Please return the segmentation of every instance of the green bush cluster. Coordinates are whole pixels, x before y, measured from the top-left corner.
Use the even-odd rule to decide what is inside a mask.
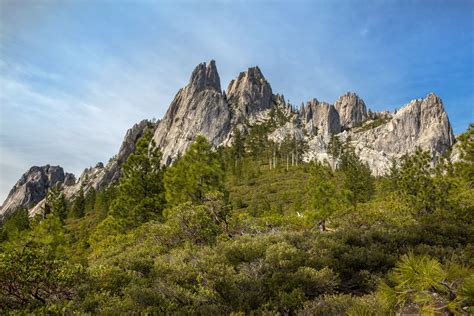
[[[432,167],[426,153],[418,151],[394,164],[386,176],[374,178],[349,145],[332,136],[330,148],[331,161],[288,165],[278,163],[265,147],[254,152],[247,135],[236,135],[234,146],[213,150],[205,138],[199,136],[184,155],[169,168],[160,167],[161,153],[149,150],[150,134],[144,136],[124,166],[124,172],[118,185],[105,191],[80,192],[73,201],[66,201],[57,188],[50,191],[44,216],[29,220],[26,210],[19,210],[2,225],[0,249],[0,312],[7,314],[170,314],[213,315],[326,315],[465,314],[474,313],[474,232],[473,141],[474,125],[460,139],[462,161],[453,164],[443,157]]]

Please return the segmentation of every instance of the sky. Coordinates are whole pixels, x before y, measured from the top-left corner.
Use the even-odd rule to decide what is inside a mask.
[[[142,119],[161,118],[178,90],[186,84],[193,69],[198,63],[215,59],[223,88],[243,70],[258,65],[276,93],[281,93],[294,105],[313,98],[332,103],[341,95],[348,91],[356,92],[373,111],[393,110],[412,100],[434,92],[442,98],[455,132],[460,134],[474,118],[474,0],[421,1],[347,0],[279,1],[275,0],[193,1],[175,0],[171,1],[79,0],[60,1],[38,0],[0,0],[0,204],[21,175],[34,165],[60,165],[78,177],[83,169],[101,161],[105,162],[117,152],[127,129]]]

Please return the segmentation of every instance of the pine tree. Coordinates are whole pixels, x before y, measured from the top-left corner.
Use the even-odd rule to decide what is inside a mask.
[[[466,180],[470,188],[474,188],[474,123],[471,123],[469,126],[467,131],[458,137],[460,152],[461,150],[460,158],[462,159],[456,165],[456,173]]]
[[[71,212],[72,216],[76,218],[80,218],[84,216],[85,214],[85,206],[86,202],[84,194],[83,188],[81,187],[75,199],[74,198],[73,206]]]
[[[215,191],[224,191],[223,184],[223,168],[206,138],[202,136],[198,136],[194,142],[188,149],[181,159],[171,167],[167,171],[164,178],[164,184],[166,191],[166,200],[169,206],[175,206],[184,202],[191,201],[199,204],[204,202],[207,193]]]
[[[153,217],[160,216],[165,204],[164,198],[163,177],[164,170],[160,163],[161,159],[161,153],[152,140],[152,132],[149,130],[141,137],[137,143],[135,152],[131,154],[127,160],[123,165],[122,172],[118,188],[118,194],[111,207],[111,213],[114,217],[125,219],[133,226],[137,224],[148,220]]]
[[[342,143],[339,138],[339,137],[334,134],[330,134],[330,139],[327,146],[327,151],[328,153],[331,157],[331,168],[336,169],[338,159],[341,157],[343,151],[343,147]]]
[[[315,162],[311,167],[310,175],[311,174],[309,187],[308,190],[310,201],[312,209],[316,211],[316,219],[322,232],[326,229],[326,221],[333,213],[337,211],[340,203],[339,203],[342,199],[341,195],[337,188],[333,171],[328,165],[324,165],[320,162]]]
[[[408,205],[420,213],[432,213],[437,207],[442,197],[439,193],[433,177],[434,171],[431,165],[431,157],[429,153],[420,149],[417,149],[414,155],[405,155],[402,159],[398,184],[401,197],[408,203]]]
[[[233,174],[240,178],[242,172],[242,168],[243,160],[245,153],[245,140],[240,130],[236,129],[234,133],[234,137],[233,144],[231,151],[231,155],[234,162],[233,165]]]
[[[45,207],[45,214],[51,213],[58,217],[61,222],[63,222],[67,216],[68,211],[67,204],[65,197],[62,191],[60,186],[57,185],[50,188],[47,193]]]
[[[344,172],[344,187],[349,191],[349,199],[354,208],[356,208],[357,203],[366,202],[371,198],[375,190],[374,183],[370,168],[367,163],[363,163],[357,155],[352,147],[346,141],[341,157],[341,165],[340,169]]]
[[[14,238],[20,234],[23,231],[30,229],[30,224],[28,210],[25,208],[19,208],[5,220],[0,227],[0,241]]]

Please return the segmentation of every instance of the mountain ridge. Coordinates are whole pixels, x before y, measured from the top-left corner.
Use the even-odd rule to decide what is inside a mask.
[[[133,126],[127,133],[117,156],[112,158],[106,166],[101,163],[86,169],[78,180],[65,180],[49,182],[45,181],[35,182],[37,170],[26,172],[13,188],[0,209],[0,218],[12,213],[16,207],[25,207],[35,210],[29,214],[39,211],[34,206],[39,204],[44,198],[48,188],[57,184],[62,185],[66,196],[71,199],[81,188],[90,189],[101,189],[117,182],[120,176],[120,166],[134,150],[135,143],[147,129],[153,128],[154,132],[153,140],[163,153],[162,164],[171,164],[178,156],[182,154],[198,135],[204,135],[215,147],[231,145],[236,130],[246,133],[251,126],[269,121],[272,110],[276,109],[282,113],[286,121],[267,136],[278,144],[288,136],[308,143],[308,149],[302,156],[304,161],[331,159],[326,151],[331,133],[337,135],[343,140],[349,139],[358,152],[362,160],[368,163],[374,175],[381,175],[385,173],[392,159],[398,158],[404,154],[414,152],[418,147],[431,152],[433,161],[446,152],[456,141],[441,99],[433,93],[429,93],[425,98],[412,100],[394,112],[373,112],[367,108],[363,99],[353,92],[348,92],[340,97],[332,104],[312,99],[298,108],[293,107],[279,94],[274,94],[270,84],[258,66],[248,68],[228,83],[226,91],[222,91],[220,79],[215,61],[211,59],[210,63],[200,63],[193,71],[187,85],[178,91],[162,119],[155,124],[145,120]],[[33,193],[26,188],[35,183],[40,187]],[[63,169],[58,166],[58,172],[66,175]],[[38,178],[48,178],[47,173]]]

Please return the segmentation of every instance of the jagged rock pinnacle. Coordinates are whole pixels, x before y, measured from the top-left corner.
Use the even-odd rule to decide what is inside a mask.
[[[262,110],[270,108],[272,104],[272,90],[270,85],[263,75],[258,66],[248,68],[247,71],[240,73],[238,77],[230,82],[226,91],[226,95],[229,102],[235,110],[237,114],[237,117],[249,115]]]
[[[350,128],[355,126],[359,123],[367,119],[368,117],[366,106],[363,100],[356,94],[351,92],[348,92],[342,96],[338,98],[334,105],[339,114],[340,118],[341,127],[344,129]]]
[[[215,145],[220,144],[227,135],[230,129],[230,111],[224,95],[220,89],[220,81],[215,62],[212,59],[209,64],[203,63],[199,64],[192,73],[189,84],[178,92],[162,120],[158,125],[154,134],[154,140],[157,146],[159,146],[163,154],[162,163],[169,164],[175,159],[178,154],[182,154],[192,142],[197,135],[202,135],[208,138],[211,143]]]
[[[189,84],[189,86],[193,87],[196,91],[201,91],[205,89],[213,89],[220,92],[221,88],[219,75],[217,71],[216,65],[214,60],[211,60],[207,66],[206,63],[202,63],[197,66],[192,73]]]
[[[30,168],[15,185],[0,210],[0,216],[6,216],[20,206],[30,208],[34,206],[39,209],[48,187],[58,184],[62,185],[67,198],[71,198],[82,188],[101,189],[117,181],[121,173],[121,166],[135,149],[136,142],[148,128],[155,128],[153,139],[163,154],[162,164],[170,164],[179,154],[183,154],[198,135],[203,135],[215,146],[228,145],[232,143],[232,130],[245,131],[254,124],[266,123],[275,112],[284,117],[283,123],[268,135],[269,139],[278,142],[289,136],[307,142],[307,149],[304,155],[305,161],[329,159],[327,147],[330,134],[335,134],[343,140],[351,141],[361,159],[367,163],[375,176],[384,174],[390,164],[390,159],[397,158],[406,153],[413,153],[418,147],[431,152],[434,160],[454,144],[455,138],[441,99],[435,93],[430,93],[423,99],[414,99],[394,113],[368,111],[363,100],[354,93],[347,93],[340,97],[333,105],[313,99],[298,110],[286,103],[283,95],[274,94],[270,85],[258,67],[252,67],[230,82],[225,93],[221,91],[220,80],[215,61],[211,60],[208,64],[202,63],[196,66],[187,85],[179,90],[162,120],[155,125],[147,121],[141,122],[128,131],[118,154],[109,161],[106,166],[102,164],[86,169],[77,182],[72,174],[65,173],[61,167],[44,166]]]

